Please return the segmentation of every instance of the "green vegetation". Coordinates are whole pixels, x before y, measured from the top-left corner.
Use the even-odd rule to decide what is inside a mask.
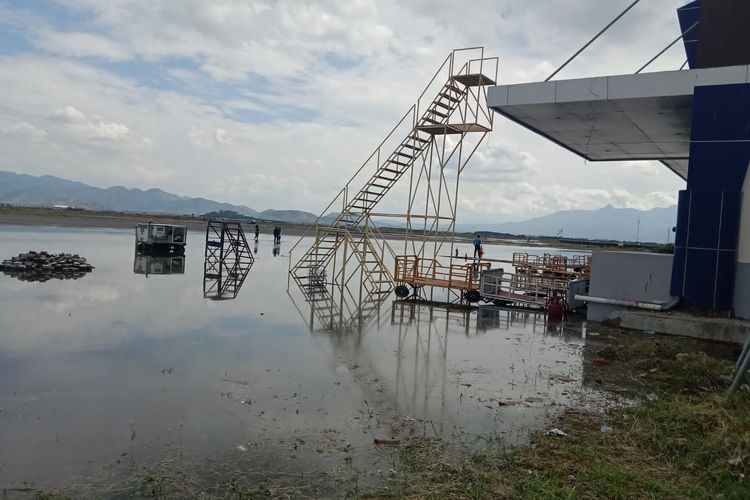
[[[534,436],[532,445],[524,449],[508,449],[495,439],[480,452],[446,447],[442,442],[414,440],[404,445],[393,458],[397,475],[387,487],[370,496],[378,498],[750,498],[750,483],[746,477],[750,469],[750,395],[746,390],[734,395],[727,394],[723,377],[731,372],[733,366],[730,362],[710,356],[683,341],[657,338],[591,346],[590,355],[610,359],[611,365],[591,367],[591,378],[610,389],[642,400],[636,407],[613,409],[605,413],[564,412],[554,425],[568,434],[564,437]]]
[[[256,219],[253,217],[247,216],[234,211],[228,210],[222,210],[220,211],[214,211],[203,214],[199,217],[206,219],[219,219],[236,220],[253,221]]]

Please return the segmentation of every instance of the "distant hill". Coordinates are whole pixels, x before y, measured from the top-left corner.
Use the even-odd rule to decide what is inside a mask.
[[[561,230],[564,237],[616,240],[621,241],[635,241],[664,243],[667,239],[668,233],[676,223],[677,206],[673,206],[643,211],[626,208],[618,208],[608,205],[596,210],[571,210],[559,211],[549,215],[523,221],[492,224],[459,224],[458,229],[462,231],[487,231],[534,236],[556,236]],[[670,232],[670,241],[674,241],[674,234]]]
[[[177,214],[197,214],[226,213],[274,221],[307,224],[316,221],[317,215],[306,211],[266,209],[261,212],[246,206],[239,206],[207,199],[186,197],[155,189],[144,190],[127,188],[118,186],[104,189],[52,176],[36,176],[0,171],[0,202],[20,206],[50,207],[60,205],[93,210],[108,210],[124,212]],[[466,232],[489,232],[536,236],[556,236],[561,229],[564,237],[635,241],[639,218],[640,230],[638,239],[643,242],[666,242],[667,232],[676,223],[676,206],[645,211],[630,209],[619,209],[608,205],[597,210],[567,210],[524,221],[489,224],[459,224],[456,230]],[[373,221],[380,227],[400,227],[403,225],[391,219]],[[329,213],[320,220],[324,224],[332,222],[336,217],[337,213]],[[220,215],[215,217],[234,218]],[[670,234],[671,241],[675,236]]]
[[[319,217],[309,212],[294,210],[280,210],[268,209],[258,213],[258,218],[275,221],[280,221],[305,224],[311,224]]]
[[[257,211],[245,206],[239,206],[201,198],[192,198],[173,194],[157,189],[144,190],[127,188],[118,186],[104,189],[52,176],[36,176],[0,171],[0,203],[4,203],[23,206],[48,207],[55,205],[62,205],[93,210],[109,210],[125,212],[163,213],[176,214],[201,214],[210,212],[227,210],[254,217],[258,215]]]
[[[244,215],[234,211],[228,210],[223,210],[221,211],[215,211],[206,213],[201,215],[202,218],[209,219],[216,219],[239,220],[255,220],[254,217]]]

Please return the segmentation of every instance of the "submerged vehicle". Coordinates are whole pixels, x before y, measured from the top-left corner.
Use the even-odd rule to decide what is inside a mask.
[[[155,224],[150,222],[145,223],[137,224],[135,233],[136,237],[136,249],[138,253],[143,254],[153,253],[174,254],[183,254],[186,243],[187,227],[183,226],[164,224]]]

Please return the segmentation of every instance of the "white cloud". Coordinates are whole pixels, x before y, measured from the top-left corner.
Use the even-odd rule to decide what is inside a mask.
[[[483,0],[462,4],[458,15],[455,2],[439,0],[405,2],[352,0],[322,0],[313,2],[202,0],[57,0],[78,21],[74,28],[16,6],[0,8],[0,24],[24,34],[37,49],[0,57],[0,77],[4,91],[3,135],[10,135],[12,124],[25,123],[48,135],[43,148],[5,141],[0,168],[17,168],[20,163],[28,174],[50,173],[103,186],[157,187],[186,195],[211,197],[260,209],[271,207],[320,211],[414,101],[451,48],[483,44],[487,54],[501,56],[500,82],[540,80],[625,6],[623,2],[544,0]],[[653,162],[592,164],[497,116],[494,129],[463,175],[461,219],[516,219],[562,208],[593,208],[606,204],[647,208],[672,202],[682,182],[661,165]],[[632,71],[677,35],[676,9],[683,0],[657,2],[643,2],[560,74],[565,78]],[[653,69],[678,68],[684,57],[679,47],[666,53]],[[128,72],[119,73],[112,61],[128,61]]]
[[[65,32],[43,31],[34,42],[39,48],[48,52],[65,56],[81,58],[96,58],[111,61],[121,61],[129,58],[129,53],[117,43],[101,35],[89,33]]]
[[[18,122],[10,126],[0,129],[0,133],[4,136],[9,138],[33,141],[41,141],[47,138],[47,132],[27,122]]]
[[[126,125],[114,122],[94,121],[87,118],[86,114],[70,105],[67,105],[55,111],[50,117],[54,121],[62,123],[79,132],[82,137],[90,139],[97,139],[117,141],[128,138],[130,134],[130,130]]]
[[[69,105],[67,105],[62,108],[55,110],[51,116],[52,119],[66,124],[82,124],[88,122],[85,114],[74,107]]]

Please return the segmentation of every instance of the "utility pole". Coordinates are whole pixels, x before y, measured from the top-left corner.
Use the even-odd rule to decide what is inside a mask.
[[[637,220],[637,230],[636,239],[636,243],[639,243],[640,222],[640,217],[638,217]]]

